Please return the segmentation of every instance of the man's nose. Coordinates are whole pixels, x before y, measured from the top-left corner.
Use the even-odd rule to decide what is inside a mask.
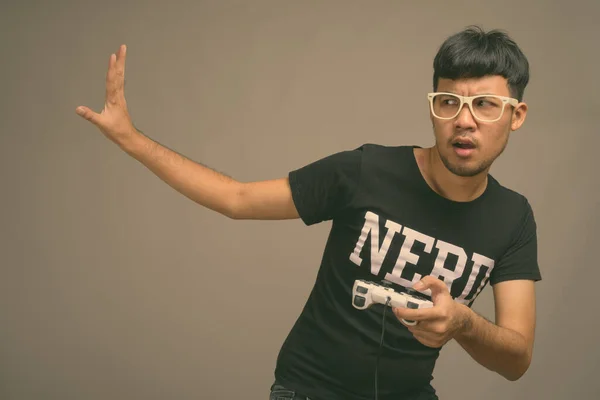
[[[455,119],[455,123],[456,127],[464,129],[472,129],[476,128],[476,121],[469,108],[468,104],[464,104],[458,115],[457,115]]]

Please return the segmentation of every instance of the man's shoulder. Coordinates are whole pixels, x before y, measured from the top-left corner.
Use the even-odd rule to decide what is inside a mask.
[[[307,167],[319,167],[333,169],[338,171],[345,170],[365,170],[375,174],[378,171],[385,171],[392,172],[402,170],[398,167],[404,166],[414,161],[414,157],[413,148],[419,146],[405,145],[399,145],[395,146],[373,143],[364,143],[356,147],[349,147],[330,154],[314,162],[310,163]]]
[[[389,168],[404,163],[414,161],[414,154],[413,149],[419,146],[413,145],[389,145],[374,143],[365,143],[354,150],[360,153],[363,163],[372,166],[380,166],[384,168]]]
[[[406,144],[404,145],[394,145],[382,144],[378,143],[366,142],[359,146],[356,150],[367,152],[372,154],[385,155],[396,155],[409,154],[414,148],[419,146]]]
[[[492,189],[491,192],[492,196],[497,203],[502,205],[506,208],[517,211],[519,210],[526,214],[532,212],[532,207],[526,195],[501,183],[500,181],[490,174],[487,176]]]

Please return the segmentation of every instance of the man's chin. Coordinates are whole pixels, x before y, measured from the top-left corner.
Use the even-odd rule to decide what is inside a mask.
[[[452,162],[442,156],[442,161],[447,170],[448,170],[455,175],[467,178],[476,176],[481,174],[485,172],[488,167],[483,163],[476,163],[472,161],[466,161],[462,160],[458,162]]]
[[[448,168],[450,172],[451,172],[455,175],[462,177],[467,178],[473,177],[479,175],[485,171],[485,169],[469,169],[461,167],[457,168],[453,168],[453,169]]]

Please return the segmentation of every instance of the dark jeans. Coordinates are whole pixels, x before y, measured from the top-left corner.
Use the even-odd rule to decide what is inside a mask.
[[[315,400],[298,393],[294,391],[286,388],[282,385],[276,382],[271,386],[271,390],[269,400]]]

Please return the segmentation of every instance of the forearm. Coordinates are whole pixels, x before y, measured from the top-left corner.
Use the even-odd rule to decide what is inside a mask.
[[[200,205],[227,216],[232,217],[235,198],[240,189],[240,182],[193,161],[165,147],[139,132],[135,131],[118,145],[128,154],[144,165],[158,177],[174,189]]]
[[[507,328],[501,327],[485,319],[466,306],[462,306],[464,314],[464,329],[454,338],[460,345],[477,362],[488,369],[498,373],[507,379],[513,381],[519,379],[528,369],[531,359],[531,350],[524,336],[517,332]]]

